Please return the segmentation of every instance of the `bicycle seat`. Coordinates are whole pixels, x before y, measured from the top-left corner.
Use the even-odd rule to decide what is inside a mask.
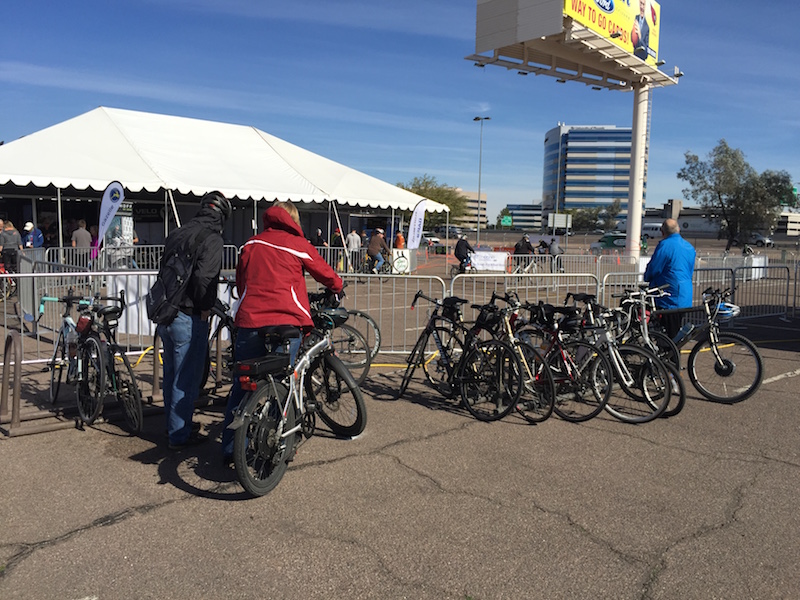
[[[233,374],[235,378],[239,376],[248,376],[254,379],[265,375],[285,373],[288,369],[290,364],[290,355],[275,353],[261,357],[235,362],[233,369]]]
[[[584,293],[571,293],[572,297],[575,301],[579,302],[588,303],[592,302],[596,299],[596,295],[592,294]]]
[[[123,307],[116,305],[111,305],[107,306],[104,306],[97,309],[97,314],[102,317],[107,321],[114,321],[118,320],[121,315],[123,311]]]
[[[442,303],[444,307],[448,308],[452,307],[456,307],[460,305],[468,302],[468,300],[453,296],[442,299]]]
[[[280,325],[276,326],[269,326],[261,327],[258,331],[259,335],[264,339],[265,343],[276,344],[283,344],[289,340],[302,337],[301,330],[297,327],[289,325]]]

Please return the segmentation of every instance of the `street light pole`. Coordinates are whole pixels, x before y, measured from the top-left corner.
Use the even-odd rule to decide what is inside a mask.
[[[481,185],[482,163],[482,145],[483,125],[485,120],[491,120],[491,117],[476,117],[472,120],[480,122],[480,135],[479,158],[479,167],[478,190],[477,224],[476,247],[479,245],[480,235],[481,207]]]

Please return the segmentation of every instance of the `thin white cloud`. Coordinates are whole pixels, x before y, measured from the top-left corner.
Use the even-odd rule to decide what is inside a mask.
[[[161,7],[170,5],[187,11],[230,15],[249,19],[282,20],[351,28],[384,31],[458,39],[474,39],[476,14],[474,0],[404,0],[400,2],[376,2],[372,0],[336,0],[332,1],[298,0],[271,2],[248,0],[145,0]]]

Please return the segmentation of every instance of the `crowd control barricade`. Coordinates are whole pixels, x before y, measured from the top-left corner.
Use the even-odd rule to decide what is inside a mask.
[[[740,306],[741,310],[740,318],[771,316],[781,316],[787,319],[789,307],[790,271],[787,266],[782,265],[753,267],[748,265],[733,269],[733,279],[736,283],[735,291],[731,301]],[[750,271],[750,274],[743,274],[739,271]],[[755,271],[757,276],[753,277]]]
[[[421,290],[428,296],[441,299],[447,296],[447,288],[443,279],[435,276],[355,274],[341,274],[346,286],[342,306],[367,312],[376,322],[381,332],[381,353],[407,355],[411,350],[425,325],[425,314],[427,302],[420,302],[418,306],[419,310],[411,311],[410,306],[415,294]],[[312,280],[308,280],[308,289],[313,290],[318,285]]]
[[[471,303],[482,304],[490,301],[493,292],[504,293],[510,291],[514,291],[522,302],[562,304],[568,292],[579,292],[599,295],[599,282],[596,276],[590,273],[551,273],[515,275],[511,274],[498,275],[469,273],[456,275],[450,282],[450,295],[468,299]]]

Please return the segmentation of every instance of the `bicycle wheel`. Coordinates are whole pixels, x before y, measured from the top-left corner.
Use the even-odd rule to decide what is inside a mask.
[[[421,365],[424,361],[424,351],[427,341],[427,335],[423,334],[417,341],[412,351],[407,359],[407,366],[402,379],[400,387],[395,399],[400,399],[405,392],[417,367]]]
[[[747,398],[757,391],[762,382],[764,369],[763,360],[756,346],[744,336],[730,332],[719,332],[717,345],[713,345],[708,335],[693,347],[688,357],[687,366],[690,380],[699,393],[712,401],[736,403]],[[718,361],[715,349],[719,356]]]
[[[606,411],[619,420],[630,423],[644,423],[655,419],[666,409],[671,393],[671,385],[668,373],[663,363],[653,352],[638,346],[626,344],[617,348],[622,364],[620,368],[625,370],[621,373],[617,373],[616,381],[619,385],[619,391],[615,390],[605,407]],[[625,380],[629,375],[631,380]]]
[[[671,391],[669,403],[664,411],[660,416],[663,418],[675,416],[681,412],[685,404],[686,398],[686,392],[685,385],[678,369],[675,365],[669,362],[664,362],[664,365],[667,369],[669,375],[671,386]]]
[[[96,420],[102,410],[106,387],[106,370],[104,352],[98,337],[90,335],[83,341],[78,350],[81,356],[81,368],[76,393],[79,416],[85,424],[90,425]]]
[[[428,380],[437,391],[446,398],[453,398],[457,392],[452,375],[456,370],[464,352],[463,344],[457,334],[453,324],[440,319],[431,334],[427,337],[423,355],[423,370]],[[441,349],[437,343],[437,337],[441,346]]]
[[[663,361],[668,362],[680,368],[680,352],[676,345],[670,337],[664,333],[659,331],[647,331],[652,345],[647,349],[654,351]],[[642,336],[637,333],[632,341],[640,346],[644,346]]]
[[[69,363],[67,359],[67,355],[64,329],[60,329],[58,337],[52,358],[49,364],[50,372],[50,377],[49,400],[53,405],[57,402],[59,392],[65,369],[68,369]]]
[[[363,433],[367,423],[366,406],[361,391],[349,370],[336,355],[327,353],[317,359],[306,374],[305,385],[309,405],[315,404],[318,416],[331,430],[335,435],[343,437],[353,437]]]
[[[518,412],[528,421],[532,423],[539,423],[549,418],[553,411],[555,400],[555,384],[550,370],[540,353],[532,346],[526,343],[520,343],[519,348],[522,355],[520,361],[522,366],[523,384],[522,396],[516,406]]]
[[[374,361],[380,349],[381,343],[381,334],[380,329],[376,321],[367,313],[363,311],[355,309],[348,309],[348,316],[349,314],[348,324],[358,330],[366,339],[370,349],[370,361]]]
[[[136,434],[141,431],[143,423],[143,410],[140,391],[128,358],[118,347],[112,357],[113,362],[112,371],[115,381],[115,394],[119,405],[122,409],[126,425],[131,432]]]
[[[477,419],[483,421],[494,421],[503,418],[517,405],[523,389],[522,366],[513,349],[507,344],[495,339],[491,339],[478,343],[466,353],[456,376],[460,381],[460,393],[464,407]]]
[[[356,329],[344,323],[330,331],[330,338],[336,354],[352,375],[357,385],[361,385],[365,380],[369,372],[371,361],[370,348],[364,336]]]
[[[611,363],[593,344],[581,341],[572,341],[563,345],[564,354],[557,349],[546,357],[550,367],[556,389],[554,412],[563,419],[572,422],[581,422],[589,420],[601,412],[610,398],[613,385],[613,373]]]
[[[451,279],[455,277],[457,275],[461,273],[460,268],[458,265],[454,265],[456,266],[451,266],[450,271],[450,275]]]
[[[246,491],[255,496],[263,496],[276,487],[280,481],[294,455],[297,432],[286,434],[280,433],[294,429],[295,423],[295,405],[288,397],[288,390],[281,382],[265,382],[254,392],[244,399],[244,423],[235,430],[233,459],[237,478]],[[281,423],[284,405],[286,409],[286,420]]]

